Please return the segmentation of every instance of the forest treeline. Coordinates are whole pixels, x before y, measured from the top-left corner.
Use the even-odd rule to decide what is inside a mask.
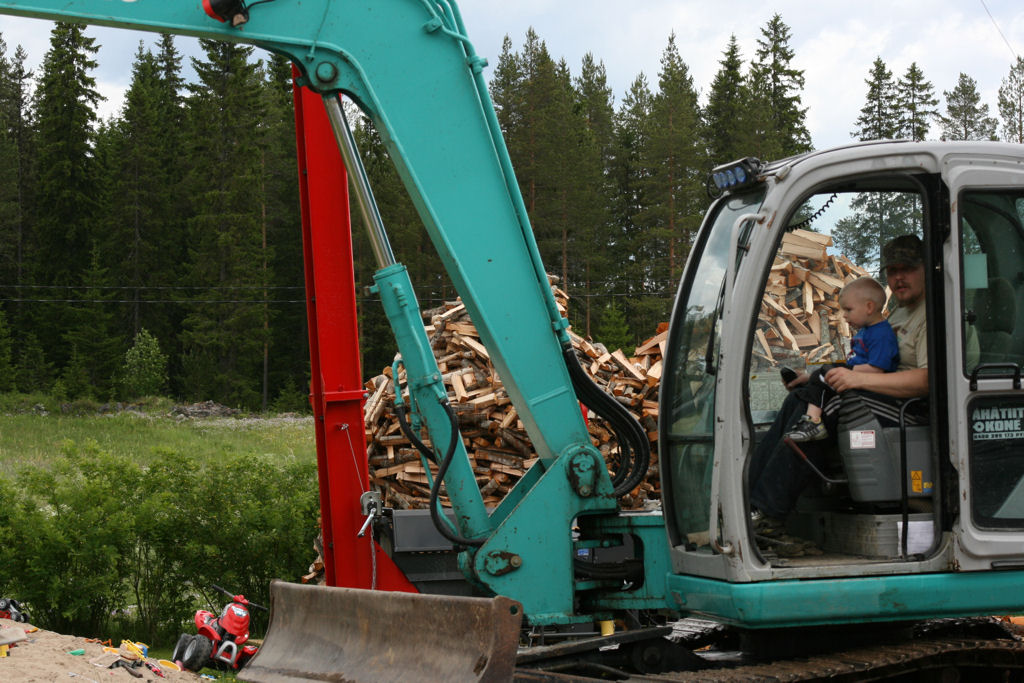
[[[94,58],[99,47],[82,26],[56,23],[48,51],[35,74],[26,69],[27,53],[0,42],[0,391],[46,391],[63,398],[126,399],[143,390],[249,408],[294,409],[303,405],[309,375],[290,64],[242,45],[200,40],[201,56],[190,59],[197,79],[186,83],[174,38],[164,35],[150,47],[140,42],[123,108],[110,120],[99,120]],[[724,47],[718,71],[702,93],[670,34],[656,75],[638,74],[617,103],[600,59],[588,53],[575,71],[531,29],[518,49],[508,37],[490,71],[490,90],[545,263],[571,297],[570,318],[576,330],[616,348],[647,338],[667,315],[694,233],[709,202],[705,189],[707,171],[716,164],[747,156],[773,160],[812,149],[803,103],[804,73],[795,67],[790,27],[776,14],[761,29],[753,55],[743,55],[734,36]],[[975,80],[961,72],[939,96],[916,63],[897,75],[879,57],[867,71],[864,108],[850,114],[852,139],[999,139],[1024,143],[1024,59],[1012,64],[993,110],[981,101]],[[376,131],[360,119],[355,133],[396,254],[408,266],[425,309],[455,296]],[[370,250],[358,226],[354,233],[364,375],[372,375],[390,362],[396,345],[377,302],[363,290],[375,269]],[[856,256],[864,248],[855,219],[834,233],[839,247]],[[147,359],[141,382],[138,359]]]

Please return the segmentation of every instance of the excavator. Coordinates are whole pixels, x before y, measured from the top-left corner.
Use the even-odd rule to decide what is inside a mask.
[[[657,440],[663,498],[660,510],[623,512],[616,501],[639,483],[650,465],[649,434],[580,372],[566,321],[553,298],[477,56],[454,0],[0,0],[0,13],[248,43],[290,58],[296,73],[296,114],[315,417],[327,587],[273,582],[271,622],[265,644],[238,678],[252,681],[515,680],[1009,680],[1023,675],[1024,643],[987,616],[1024,611],[1024,332],[1015,325],[1024,301],[1024,146],[996,143],[879,141],[766,162],[751,158],[725,163],[708,174],[711,202],[682,274],[665,345]],[[757,334],[773,323],[762,307],[787,236],[799,228],[825,231],[865,215],[861,232],[868,244],[865,267],[876,265],[882,236],[897,230],[919,235],[924,248],[929,394],[917,398],[917,420],[884,427],[871,412],[853,408],[841,415],[835,458],[812,468],[811,480],[786,523],[788,532],[814,541],[821,553],[792,557],[759,543],[751,517],[749,464],[778,410],[780,382]],[[377,128],[540,458],[499,505],[488,507],[480,495],[406,269],[395,259],[339,98],[350,98]],[[429,516],[473,595],[421,594],[369,532],[388,512],[367,482],[355,324],[348,179],[379,265],[373,284],[396,336],[398,395],[405,428],[436,468]],[[611,469],[588,435],[581,403],[609,422],[621,456]],[[553,644],[519,648],[523,625],[567,636]],[[680,617],[714,625],[693,639],[679,632]],[[725,632],[735,645],[694,652]],[[442,484],[452,510],[446,514],[437,503]],[[784,302],[790,310],[816,302]]]

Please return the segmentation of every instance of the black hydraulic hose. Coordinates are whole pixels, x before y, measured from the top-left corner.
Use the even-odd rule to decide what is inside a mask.
[[[628,559],[621,562],[595,562],[574,558],[573,564],[576,575],[597,580],[618,580],[627,581],[635,585],[643,582],[645,572],[643,561],[638,559]]]
[[[611,396],[599,388],[585,372],[581,366],[572,345],[568,345],[563,350],[563,356],[578,398],[586,406],[608,422],[616,436],[623,461],[620,469],[613,478],[614,495],[618,497],[628,493],[643,480],[650,463],[650,443],[643,429],[633,416]]]
[[[396,414],[399,425],[402,432],[419,452],[430,461],[437,464],[437,459],[436,454],[419,439],[412,430],[410,425],[406,417],[407,409],[404,405],[396,405]]]
[[[430,491],[430,499],[429,504],[431,519],[439,533],[456,546],[471,547],[478,547],[483,545],[486,539],[471,539],[464,537],[453,531],[448,527],[446,520],[442,520],[438,508],[438,499],[440,487],[453,458],[459,440],[461,436],[458,426],[457,417],[449,402],[445,399],[441,399],[440,402],[448,415],[451,425],[451,438],[446,452],[442,460]]]

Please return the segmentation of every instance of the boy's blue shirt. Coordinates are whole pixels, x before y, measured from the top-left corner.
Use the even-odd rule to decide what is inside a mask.
[[[899,361],[899,350],[896,334],[887,320],[883,320],[877,323],[860,329],[851,340],[851,352],[847,360],[847,367],[863,364],[869,364],[885,372],[893,372],[898,369]]]

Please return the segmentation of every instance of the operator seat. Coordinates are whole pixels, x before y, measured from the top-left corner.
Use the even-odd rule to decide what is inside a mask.
[[[869,408],[870,401],[868,392],[850,391],[844,394],[839,414],[838,429],[838,446],[852,501],[866,503],[898,503],[902,497],[900,457],[900,431],[897,407],[893,420],[882,420]],[[932,470],[930,429],[921,413],[920,406],[914,406],[914,410],[908,410],[906,429],[907,462],[906,470],[908,498],[927,498],[931,496],[934,479]]]

